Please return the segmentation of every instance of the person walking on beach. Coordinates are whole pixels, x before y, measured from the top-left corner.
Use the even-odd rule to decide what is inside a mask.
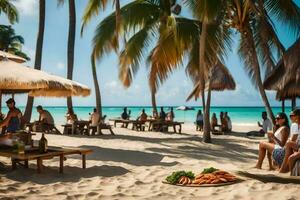
[[[7,106],[9,110],[5,118],[0,124],[0,128],[3,128],[2,133],[14,133],[20,129],[21,125],[21,121],[22,115],[21,111],[17,108],[15,107],[15,103],[14,99],[11,98],[6,101]]]

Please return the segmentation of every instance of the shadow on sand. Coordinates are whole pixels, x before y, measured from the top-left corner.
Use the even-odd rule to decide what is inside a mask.
[[[19,168],[14,171],[10,171],[3,174],[6,178],[20,182],[26,182],[28,181],[40,184],[49,184],[59,182],[78,182],[82,178],[90,178],[98,176],[101,177],[111,177],[123,175],[129,172],[131,172],[122,167],[118,166],[105,165],[99,166],[94,166],[89,168],[83,169],[79,167],[75,167],[67,166],[64,167],[64,174],[58,174],[58,167],[44,167],[44,171],[40,174],[34,169],[35,165],[30,165],[30,169]]]
[[[252,174],[247,172],[241,171],[240,171],[236,173],[241,176],[253,179],[260,181],[264,183],[273,183],[288,184],[292,184],[290,183],[296,184],[300,184],[300,178],[298,177],[289,177],[277,176],[273,174]]]

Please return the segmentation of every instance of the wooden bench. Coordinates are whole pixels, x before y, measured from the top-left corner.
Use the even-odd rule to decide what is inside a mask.
[[[173,128],[173,132],[176,133],[177,133],[176,129],[178,126],[178,131],[180,134],[182,130],[182,126],[183,122],[178,122],[174,121],[176,122],[166,121],[154,121],[156,122],[152,122],[152,130],[155,131],[160,131],[165,132],[163,131],[169,132],[169,127],[172,127]]]
[[[90,134],[90,130],[91,132],[92,130],[91,135],[95,135],[96,131],[99,135],[103,134],[102,131],[103,130],[109,130],[111,134],[111,135],[115,135],[112,129],[111,125],[102,123],[99,123],[98,126],[88,126],[86,130],[86,132],[89,136]]]
[[[133,120],[116,119],[109,119],[109,121],[112,121],[114,125],[114,127],[117,127],[117,124],[122,124],[121,127],[127,128],[129,123]]]
[[[131,124],[132,122],[132,130],[143,131],[145,131],[146,122],[145,121],[133,120],[132,120]]]
[[[29,150],[26,150],[24,154],[20,154],[12,151],[12,148],[2,149],[0,149],[0,156],[11,158],[12,166],[12,170],[15,170],[17,167],[17,163],[22,162],[24,162],[24,167],[27,168],[29,167],[29,161],[34,160],[36,160],[37,164],[37,173],[41,173],[43,169],[43,160],[55,158],[53,157],[59,157],[59,172],[63,174],[63,171],[65,156],[77,154],[82,156],[82,168],[85,169],[86,167],[86,155],[93,152],[91,151],[93,150],[74,148],[65,148],[53,147],[49,147],[47,153],[40,153],[37,148],[33,148]]]

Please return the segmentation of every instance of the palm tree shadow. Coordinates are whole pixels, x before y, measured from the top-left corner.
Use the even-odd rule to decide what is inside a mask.
[[[248,172],[242,171],[238,171],[237,174],[244,177],[254,179],[260,181],[264,183],[273,183],[288,184],[292,184],[290,183],[296,184],[300,184],[300,178],[296,177],[287,177],[277,176],[273,174],[252,174]]]
[[[91,168],[82,169],[78,167],[69,166],[65,166],[63,175],[57,172],[59,171],[58,167],[44,167],[43,173],[37,173],[36,169],[36,165],[30,165],[29,169],[20,168],[14,171],[8,171],[2,175],[11,180],[12,180],[24,183],[25,182],[32,182],[40,184],[48,184],[60,182],[78,182],[82,178],[90,178],[99,176],[100,177],[112,177],[124,175],[130,171],[125,168],[118,166],[107,165],[97,166],[89,167]]]
[[[107,161],[120,162],[132,165],[139,166],[173,166],[179,163],[175,162],[162,162],[164,156],[163,154],[138,151],[131,150],[117,149],[105,148],[94,146],[88,146],[84,145],[79,147],[82,148],[89,149],[93,150],[93,153],[88,156],[88,159],[94,160]]]

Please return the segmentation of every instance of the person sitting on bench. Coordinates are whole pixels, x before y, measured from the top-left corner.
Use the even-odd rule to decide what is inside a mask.
[[[37,111],[39,114],[39,119],[38,121],[34,123],[35,130],[39,129],[40,128],[43,133],[44,131],[47,132],[53,130],[51,129],[56,129],[54,130],[58,131],[55,127],[54,123],[54,119],[49,111],[42,109],[44,108],[40,105],[36,107]],[[38,128],[36,127],[40,127]]]

